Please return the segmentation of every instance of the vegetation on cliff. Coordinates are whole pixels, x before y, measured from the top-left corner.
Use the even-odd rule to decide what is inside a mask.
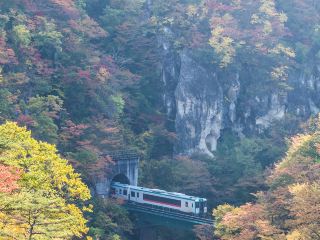
[[[132,237],[134,226],[127,213],[112,201],[90,198],[88,188],[94,189],[93,178],[106,173],[100,170],[112,162],[100,156],[102,152],[129,148],[137,151],[141,157],[140,185],[207,197],[212,208],[224,202],[238,206],[222,205],[214,211],[217,218],[216,235],[224,239],[261,239],[265,238],[316,239],[318,215],[307,212],[318,204],[319,189],[317,177],[318,157],[318,125],[312,125],[307,133],[294,137],[286,154],[286,137],[300,132],[299,124],[304,120],[293,114],[278,122],[274,122],[266,131],[239,134],[227,128],[222,131],[214,157],[197,154],[190,156],[174,156],[174,144],[177,139],[174,127],[174,119],[168,119],[163,101],[163,84],[160,80],[163,56],[158,44],[167,29],[171,30],[170,40],[174,53],[187,49],[201,66],[211,69],[228,84],[228,74],[240,72],[244,79],[240,98],[250,105],[252,97],[275,91],[282,95],[289,94],[294,88],[287,82],[290,72],[297,70],[318,75],[320,40],[319,15],[320,4],[313,0],[154,0],[150,1],[138,0],[0,0],[0,124],[0,186],[0,223],[0,237],[11,239],[49,239],[53,236],[65,239],[87,235],[97,239],[126,239]],[[266,179],[265,171],[281,158],[283,159]],[[246,106],[240,105],[238,111],[244,111]]]
[[[238,207],[234,207],[230,205],[221,205],[215,209],[213,213],[216,218],[215,228],[215,234],[221,239],[239,239],[243,240],[262,239],[286,239],[290,240],[305,239],[319,239],[319,221],[320,217],[319,213],[320,197],[319,193],[320,187],[319,182],[320,178],[319,169],[320,150],[319,152],[320,140],[320,118],[312,120],[306,133],[297,135],[291,138],[289,148],[285,156],[275,167],[271,172],[266,181],[268,187],[268,191],[258,192],[256,195],[257,200],[253,203],[249,203]]]

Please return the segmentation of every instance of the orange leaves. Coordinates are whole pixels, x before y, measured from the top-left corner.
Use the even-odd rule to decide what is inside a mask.
[[[78,21],[72,20],[69,21],[70,26],[75,30],[76,30],[81,33],[86,35],[90,38],[100,38],[105,37],[108,35],[106,31],[100,27],[98,23],[88,16],[84,16],[83,18]]]
[[[268,178],[269,190],[255,195],[258,199],[258,203],[254,204],[247,204],[236,208],[229,205],[223,205],[218,207],[214,212],[216,219],[216,234],[224,240],[244,240],[267,239],[279,240],[286,239],[290,240],[305,239],[318,239],[320,235],[320,184],[320,160],[319,148],[320,144],[319,119],[315,122],[312,122],[312,128],[305,134],[301,134],[297,135],[291,139],[289,149],[285,157],[278,163],[273,171]]]
[[[235,0],[229,1],[213,0],[206,0],[203,8],[207,9],[208,16],[211,20],[212,35],[209,41],[210,44],[221,59],[220,64],[221,67],[225,67],[232,63],[234,59],[237,55],[240,49],[247,49],[247,54],[252,54],[266,56],[271,55],[271,52],[287,33],[284,23],[286,22],[287,18],[285,14],[277,11],[274,1],[269,1],[263,0],[259,1]],[[287,49],[290,53],[292,50],[281,45],[283,49]],[[285,61],[293,57],[290,56],[286,56]]]
[[[35,125],[35,121],[34,120],[31,116],[28,115],[20,114],[17,120],[18,123],[23,126],[27,126],[30,127]]]
[[[10,193],[19,188],[17,181],[19,180],[21,171],[13,167],[7,166],[0,164],[0,192],[5,193]]]
[[[303,236],[319,236],[320,232],[319,224],[320,220],[320,183],[307,184],[309,183],[305,183],[303,184],[297,184],[290,187],[290,192],[293,196],[293,203],[291,209],[291,214],[294,218],[287,221],[287,225],[293,227]]]
[[[102,66],[102,67],[99,68],[97,75],[97,79],[101,82],[105,82],[111,77],[111,73],[109,72],[108,68]]]
[[[79,16],[80,14],[80,13],[75,4],[75,1],[73,0],[50,0],[52,3],[60,8],[66,13],[71,16]]]
[[[0,35],[0,65],[5,64],[13,63],[17,63],[16,56],[15,58],[15,53],[12,48],[7,48],[6,44],[5,39],[3,39]]]
[[[266,216],[267,212],[262,205],[258,204],[253,204],[249,203],[240,207],[234,208],[229,205],[225,205],[219,206],[215,212],[218,217],[215,233],[224,240],[243,240],[266,239],[280,239],[280,231],[273,226],[271,224]],[[222,216],[218,215],[222,213]]]
[[[63,132],[64,133],[59,136],[65,141],[68,141],[73,138],[81,136],[83,134],[84,130],[88,128],[88,126],[84,124],[76,124],[71,121],[72,120],[67,120],[66,122],[66,126],[64,127],[62,127]]]

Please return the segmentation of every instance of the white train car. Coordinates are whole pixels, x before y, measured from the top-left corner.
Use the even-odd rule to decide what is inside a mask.
[[[136,202],[142,204],[147,204],[159,207],[169,208],[174,210],[200,215],[207,213],[207,201],[205,198],[201,198],[187,195],[180,193],[169,192],[157,189],[152,189],[135,186],[124,184],[117,182],[113,182],[111,186],[111,196],[117,198],[123,199],[129,201]]]

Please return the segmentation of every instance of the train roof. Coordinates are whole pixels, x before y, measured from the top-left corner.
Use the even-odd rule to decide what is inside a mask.
[[[170,197],[175,197],[182,198],[184,199],[198,201],[196,200],[205,201],[208,199],[192,196],[190,196],[182,193],[172,192],[168,192],[163,190],[157,189],[153,189],[142,187],[125,184],[124,184],[117,182],[113,182],[112,185],[121,187],[125,187],[136,190],[141,191],[148,193],[151,193],[158,194]]]

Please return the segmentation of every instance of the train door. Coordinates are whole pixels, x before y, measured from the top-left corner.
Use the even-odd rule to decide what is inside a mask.
[[[196,201],[195,204],[195,213],[198,214],[199,214],[199,209],[200,205],[198,201]]]
[[[200,209],[199,210],[199,214],[202,215],[206,214],[207,212],[207,202],[203,200],[200,200],[199,205]]]
[[[136,202],[137,200],[137,195],[136,197],[137,192],[135,191],[130,191],[130,196],[131,200]]]
[[[200,204],[200,208],[199,211],[200,215],[203,215],[204,213],[204,202],[201,201],[199,204]]]

